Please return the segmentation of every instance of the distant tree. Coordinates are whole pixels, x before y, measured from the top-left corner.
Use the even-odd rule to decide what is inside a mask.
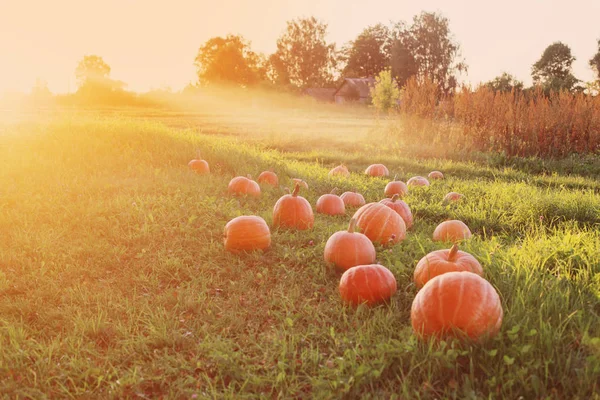
[[[363,78],[372,77],[389,67],[390,62],[391,42],[390,29],[382,24],[378,24],[373,26],[368,27],[362,31],[354,41],[352,41],[343,49],[341,58],[346,64],[342,73],[344,77],[356,77]]]
[[[109,77],[111,70],[110,66],[100,57],[95,55],[86,55],[78,64],[75,71],[77,86],[80,88],[86,84],[95,83],[105,82]]]
[[[224,83],[242,86],[252,85],[260,81],[264,76],[263,68],[260,56],[251,50],[250,45],[243,37],[235,35],[229,35],[225,37],[214,37],[205,42],[199,49],[195,61],[198,79],[201,84],[216,83]]]
[[[52,94],[48,87],[47,81],[43,79],[39,78],[37,78],[32,88],[31,93],[31,97],[35,99],[46,99],[52,96]]]
[[[487,87],[495,92],[511,92],[512,90],[519,91],[523,90],[524,86],[523,82],[519,81],[512,75],[504,71],[501,76],[497,77],[493,80],[486,83]]]
[[[395,24],[391,34],[392,38],[392,43],[390,51],[390,64],[393,76],[400,87],[404,87],[409,79],[418,74],[418,66],[414,56],[412,53],[412,39],[410,32],[407,28],[405,23],[401,22]]]
[[[542,86],[545,92],[566,90],[571,91],[575,89],[580,81],[572,74],[572,64],[576,59],[572,54],[569,46],[560,42],[555,42],[546,48],[541,57],[532,67],[532,76],[534,84]]]
[[[400,91],[393,77],[390,69],[386,69],[377,75],[375,85],[371,90],[372,104],[380,111],[387,112],[396,107],[400,98]]]
[[[88,102],[97,103],[130,103],[134,101],[134,95],[123,90],[126,85],[124,82],[111,79],[110,76],[111,68],[101,57],[94,55],[86,55],[77,65],[75,72],[78,88],[77,93],[80,98]]]
[[[600,82],[600,40],[599,38],[597,43],[598,47],[598,50],[596,54],[589,60],[589,64],[596,74],[598,82]]]
[[[321,22],[313,17],[288,21],[286,30],[277,41],[277,50],[269,59],[271,79],[282,84],[291,84],[299,88],[314,87],[321,87],[331,84],[333,80],[333,72],[336,63],[335,52],[335,45],[326,43],[327,24]]]

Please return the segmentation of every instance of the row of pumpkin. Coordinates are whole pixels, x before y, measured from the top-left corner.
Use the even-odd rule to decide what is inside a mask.
[[[503,312],[499,296],[491,284],[483,278],[483,268],[474,256],[458,249],[457,243],[472,237],[468,226],[461,221],[453,220],[440,223],[433,232],[433,241],[454,242],[453,248],[430,252],[419,261],[414,272],[414,282],[419,289],[411,308],[411,322],[414,330],[420,337],[467,336],[474,339],[497,334],[502,322]],[[338,197],[334,193],[322,195],[316,202],[316,212],[331,215],[345,215],[345,208],[359,207],[350,221],[348,229],[334,233],[325,244],[324,261],[342,271],[339,288],[342,299],[352,305],[366,304],[372,305],[387,301],[393,296],[397,289],[396,279],[390,270],[376,262],[375,244],[386,246],[398,243],[406,238],[406,231],[414,224],[410,208],[401,198],[407,194],[410,186],[429,186],[429,181],[423,177],[414,177],[405,183],[396,179],[388,183],[384,192],[386,198],[378,202],[366,204],[361,193],[347,192]],[[225,249],[233,253],[267,249],[271,244],[271,234],[267,223],[259,216],[240,216],[226,223],[224,234]],[[304,230],[313,228],[314,216],[310,203],[298,193],[302,186],[309,188],[305,181],[294,179],[294,190],[278,199],[273,210],[273,227]],[[228,187],[230,194],[237,196],[260,196],[260,185],[249,178],[234,177]],[[259,183],[278,186],[278,176],[271,171],[264,171],[258,178]],[[371,176],[389,176],[387,168],[380,163],[368,167],[365,173]],[[349,176],[350,172],[341,164],[330,171],[330,175]],[[463,197],[459,194],[451,191],[443,201],[457,201]],[[434,171],[428,175],[430,179],[443,179],[442,172]],[[197,172],[208,173],[208,162],[199,172],[194,166],[195,159],[188,165]]]

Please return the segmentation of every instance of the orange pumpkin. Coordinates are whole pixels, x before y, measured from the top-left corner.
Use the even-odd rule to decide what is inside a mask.
[[[450,220],[440,223],[436,228],[433,234],[433,241],[456,242],[471,238],[472,234],[467,225],[463,222],[458,220]]]
[[[413,217],[410,208],[407,203],[399,199],[399,195],[395,194],[391,199],[384,199],[379,202],[397,212],[404,221],[407,229],[411,228],[413,224]]]
[[[376,260],[376,251],[372,243],[366,235],[354,231],[356,220],[352,218],[347,231],[338,231],[331,236],[326,243],[324,253],[324,258],[327,263],[335,265],[339,269],[345,270],[358,265],[374,264]]]
[[[386,166],[382,164],[372,164],[365,170],[365,174],[366,174],[373,177],[385,176],[389,176],[389,172]]]
[[[353,208],[360,207],[366,204],[364,197],[359,193],[357,192],[345,192],[340,196],[344,203],[346,207]]]
[[[380,203],[369,203],[357,210],[353,217],[357,222],[356,224],[367,237],[374,243],[379,243],[384,245],[397,243],[405,239],[406,233],[406,224],[399,214],[390,208]]]
[[[450,192],[444,197],[443,201],[446,203],[460,201],[463,196],[462,194],[455,192]]]
[[[347,177],[351,176],[349,171],[345,165],[342,164],[330,170],[328,174],[330,176],[338,176]]]
[[[263,250],[269,247],[271,243],[271,237],[269,228],[263,218],[255,216],[240,216],[233,219],[226,224],[224,231],[224,244],[226,250],[236,253],[243,251]]]
[[[274,226],[278,227],[295,228],[293,229],[303,230],[312,229],[314,222],[314,217],[311,205],[306,199],[298,195],[300,188],[300,183],[296,183],[293,193],[284,195],[275,204],[273,212],[273,222]]]
[[[345,215],[345,206],[344,202],[340,197],[335,194],[336,190],[335,188],[331,193],[320,196],[316,203],[316,212],[331,215]]]
[[[262,183],[267,184],[273,186],[278,186],[278,176],[272,171],[263,171],[258,177],[257,181],[259,182],[257,183]]]
[[[353,267],[345,271],[340,280],[339,288],[342,299],[346,302],[356,306],[365,303],[370,306],[390,299],[395,293],[397,289],[397,284],[393,273],[383,266],[378,264],[372,264],[370,265],[361,265]]]
[[[488,335],[493,337],[500,329],[503,317],[503,310],[498,294],[492,285],[483,278],[472,272],[464,271],[460,272],[449,272],[438,276],[428,281],[417,294],[412,304],[411,311],[411,321],[413,329],[420,338],[436,337],[440,338],[465,334],[472,339],[477,339]]]
[[[209,163],[208,165],[207,161],[201,159],[200,153],[198,150],[198,159],[194,159],[189,162],[188,165],[192,170],[193,171],[198,174],[209,174],[210,172]]]
[[[444,176],[442,172],[438,171],[433,171],[428,174],[428,178],[433,180],[436,179],[444,179]]]
[[[421,176],[417,176],[410,178],[407,182],[407,186],[428,186],[430,185],[429,181],[425,178]]]
[[[429,280],[439,275],[450,272],[459,271],[468,271],[483,276],[483,270],[480,263],[469,253],[459,250],[456,244],[450,249],[438,250],[429,253],[418,262],[414,272],[414,280],[418,287],[422,287]]]
[[[249,178],[239,176],[232,179],[228,185],[228,189],[229,193],[235,196],[248,196],[259,197],[261,193],[260,186],[254,181]]]
[[[393,181],[390,182],[386,185],[384,193],[385,193],[385,196],[390,198],[397,194],[401,198],[405,196],[408,192],[408,187],[404,182],[397,180],[397,176],[395,176]]]

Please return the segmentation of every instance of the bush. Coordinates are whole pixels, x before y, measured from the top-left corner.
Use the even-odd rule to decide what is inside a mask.
[[[383,71],[377,76],[375,85],[371,90],[372,103],[379,111],[388,112],[398,105],[400,98],[400,91],[396,83],[392,77],[391,70],[388,69]]]

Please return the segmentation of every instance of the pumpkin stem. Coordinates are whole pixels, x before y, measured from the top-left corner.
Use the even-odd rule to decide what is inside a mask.
[[[393,181],[397,181],[398,179],[398,175],[396,175],[398,174],[394,175]]]
[[[351,218],[350,222],[349,223],[348,232],[350,233],[354,233],[355,231],[356,222],[357,222],[355,218]]]
[[[448,261],[454,261],[454,259],[455,259],[459,249],[457,244],[454,244],[450,250],[448,254]]]
[[[300,183],[298,182],[296,182],[295,187],[292,193],[292,196],[295,197],[298,195],[300,188]]]
[[[400,197],[399,194],[394,194],[392,198],[391,199],[392,202],[396,202],[399,198]]]
[[[338,189],[336,186],[335,188],[331,190],[330,194],[335,194],[333,195],[337,194],[338,190]]]
[[[197,157],[198,160],[201,160],[202,159],[201,154],[201,153],[200,149],[196,149]]]
[[[249,173],[247,176],[248,179],[252,180],[252,177]]]

